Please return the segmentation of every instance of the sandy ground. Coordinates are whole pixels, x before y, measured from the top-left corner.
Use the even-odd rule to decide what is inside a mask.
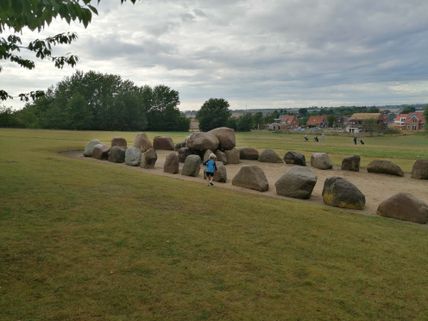
[[[334,176],[339,176],[345,178],[357,186],[364,194],[366,198],[366,207],[364,211],[359,211],[368,214],[375,214],[377,207],[382,201],[399,192],[407,192],[428,203],[428,180],[420,180],[412,179],[409,173],[405,173],[405,177],[369,173],[364,169],[358,172],[343,171],[336,167],[331,170],[322,170],[311,168],[318,178],[310,200],[297,200],[276,195],[274,184],[281,175],[294,165],[264,163],[256,161],[242,160],[240,164],[234,164],[226,165],[228,178],[227,183],[215,183],[215,188],[226,188],[247,193],[255,194],[278,198],[293,200],[300,202],[311,202],[323,204],[322,195],[322,191],[325,179]],[[256,165],[262,168],[269,182],[269,191],[263,193],[234,186],[231,184],[231,180],[243,165]],[[132,170],[136,170],[141,171],[155,175],[167,176],[172,178],[198,182],[202,184],[206,184],[201,170],[199,177],[189,177],[178,174],[174,174],[163,173],[163,167],[166,155],[172,151],[157,151],[158,159],[154,169],[146,169],[119,164],[108,163],[114,166],[125,166]],[[81,151],[71,151],[64,154],[68,156],[81,159],[85,161],[92,161],[106,163],[108,162],[84,157]],[[183,164],[180,162],[180,172]]]

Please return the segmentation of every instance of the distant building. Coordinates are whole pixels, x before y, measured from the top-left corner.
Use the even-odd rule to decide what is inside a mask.
[[[298,127],[299,127],[299,122],[296,115],[281,115],[279,118],[281,124],[283,128],[288,129],[294,129]]]
[[[406,125],[406,122],[408,114],[399,114],[394,118],[393,127],[402,130],[404,130]]]
[[[273,123],[267,125],[267,128],[272,131],[286,131],[294,129],[299,127],[299,122],[296,115],[282,115],[278,118],[274,119]]]
[[[361,132],[370,131],[374,129],[379,130],[385,129],[387,124],[386,118],[383,113],[354,113],[349,119],[346,128],[346,132],[353,133],[359,133]],[[376,126],[376,128],[372,128],[368,125],[371,123]]]
[[[195,118],[191,118],[189,129],[189,131],[194,132],[200,131],[199,130],[199,121]]]
[[[407,116],[405,120],[404,127],[400,128],[405,130],[414,131],[421,130],[425,128],[425,120],[424,113],[419,111],[420,112],[414,112],[407,114]]]
[[[317,127],[320,128],[325,128],[328,126],[327,117],[324,115],[320,115],[318,116],[309,116],[309,117],[306,124],[309,128]]]

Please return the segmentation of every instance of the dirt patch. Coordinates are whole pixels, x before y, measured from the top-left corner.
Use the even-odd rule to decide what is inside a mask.
[[[420,180],[412,179],[407,172],[404,177],[399,177],[387,175],[368,173],[363,169],[359,172],[343,171],[337,168],[330,170],[322,170],[311,168],[318,178],[310,200],[297,200],[276,195],[275,187],[274,185],[278,178],[289,169],[293,165],[263,163],[256,161],[242,160],[240,164],[234,164],[226,165],[228,179],[226,183],[216,183],[214,187],[226,188],[243,192],[277,198],[293,200],[300,202],[310,202],[323,204],[322,195],[322,191],[325,179],[329,177],[336,176],[344,177],[355,185],[363,192],[366,197],[366,207],[364,211],[359,211],[367,214],[375,214],[378,204],[393,195],[400,192],[407,192],[428,203],[428,180]],[[262,193],[234,186],[230,183],[232,179],[243,165],[256,165],[262,168],[269,182],[269,191]],[[108,163],[112,166],[125,166],[132,170],[142,171],[148,173],[184,180],[198,182],[202,184],[207,184],[203,179],[202,170],[199,177],[189,177],[178,174],[163,173],[163,167],[166,155],[172,151],[157,151],[158,159],[154,169],[146,169],[119,164],[110,163],[90,158],[83,157],[82,151],[69,151],[62,153],[67,156],[89,161]],[[180,162],[180,172],[183,164]]]

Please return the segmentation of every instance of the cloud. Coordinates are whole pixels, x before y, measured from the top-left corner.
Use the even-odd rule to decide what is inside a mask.
[[[428,101],[428,93],[421,84],[427,83],[428,65],[428,21],[426,17],[428,2],[421,0],[400,1],[396,0],[335,0],[277,1],[247,0],[233,1],[183,0],[141,1],[133,5],[127,2],[120,6],[120,0],[102,0],[99,5],[99,13],[87,29],[75,24],[69,26],[63,22],[54,22],[43,34],[72,30],[78,32],[80,38],[74,44],[58,50],[58,54],[70,51],[80,56],[79,69],[115,73],[140,85],[162,83],[180,91],[183,109],[197,108],[209,97],[223,97],[230,100],[233,108],[256,107],[292,107],[296,106],[357,104],[364,105],[421,102]],[[46,63],[40,63],[34,71],[28,71],[8,65],[2,73],[3,87],[16,92],[45,88],[49,84],[54,84],[74,71],[69,68],[59,71]],[[35,35],[26,33],[28,40]]]

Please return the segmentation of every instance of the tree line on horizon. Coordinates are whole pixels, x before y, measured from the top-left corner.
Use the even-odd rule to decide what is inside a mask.
[[[191,121],[177,108],[180,103],[178,91],[172,89],[164,85],[152,87],[146,85],[140,87],[128,80],[122,80],[119,75],[104,74],[93,71],[85,73],[78,71],[70,77],[66,78],[55,86],[48,89],[42,96],[38,97],[32,102],[28,102],[23,109],[15,111],[10,108],[0,107],[0,127],[83,130],[156,131],[188,131]],[[205,131],[224,126],[232,128],[237,131],[249,131],[253,129],[262,129],[286,113],[296,115],[301,126],[305,127],[308,117],[314,115],[326,115],[329,127],[333,126],[339,117],[348,116],[358,112],[379,112],[378,107],[325,107],[314,110],[307,108],[299,108],[296,113],[286,109],[278,109],[266,114],[260,111],[254,113],[246,112],[239,117],[232,117],[229,102],[222,98],[210,98],[204,103],[196,114],[199,124],[199,129]],[[414,112],[414,107],[408,106],[401,112],[406,113]],[[428,108],[425,113],[428,122]]]
[[[105,74],[92,71],[85,73],[79,71],[60,82],[53,88],[49,88],[44,95],[25,105],[22,110],[13,111],[9,108],[4,108],[0,113],[0,127],[14,127],[54,129],[89,130],[117,130],[124,131],[128,130],[175,131],[188,131],[190,120],[177,108],[180,103],[178,91],[172,89],[164,85],[159,85],[152,88],[147,85],[140,87],[128,80],[122,80],[119,75]]]

